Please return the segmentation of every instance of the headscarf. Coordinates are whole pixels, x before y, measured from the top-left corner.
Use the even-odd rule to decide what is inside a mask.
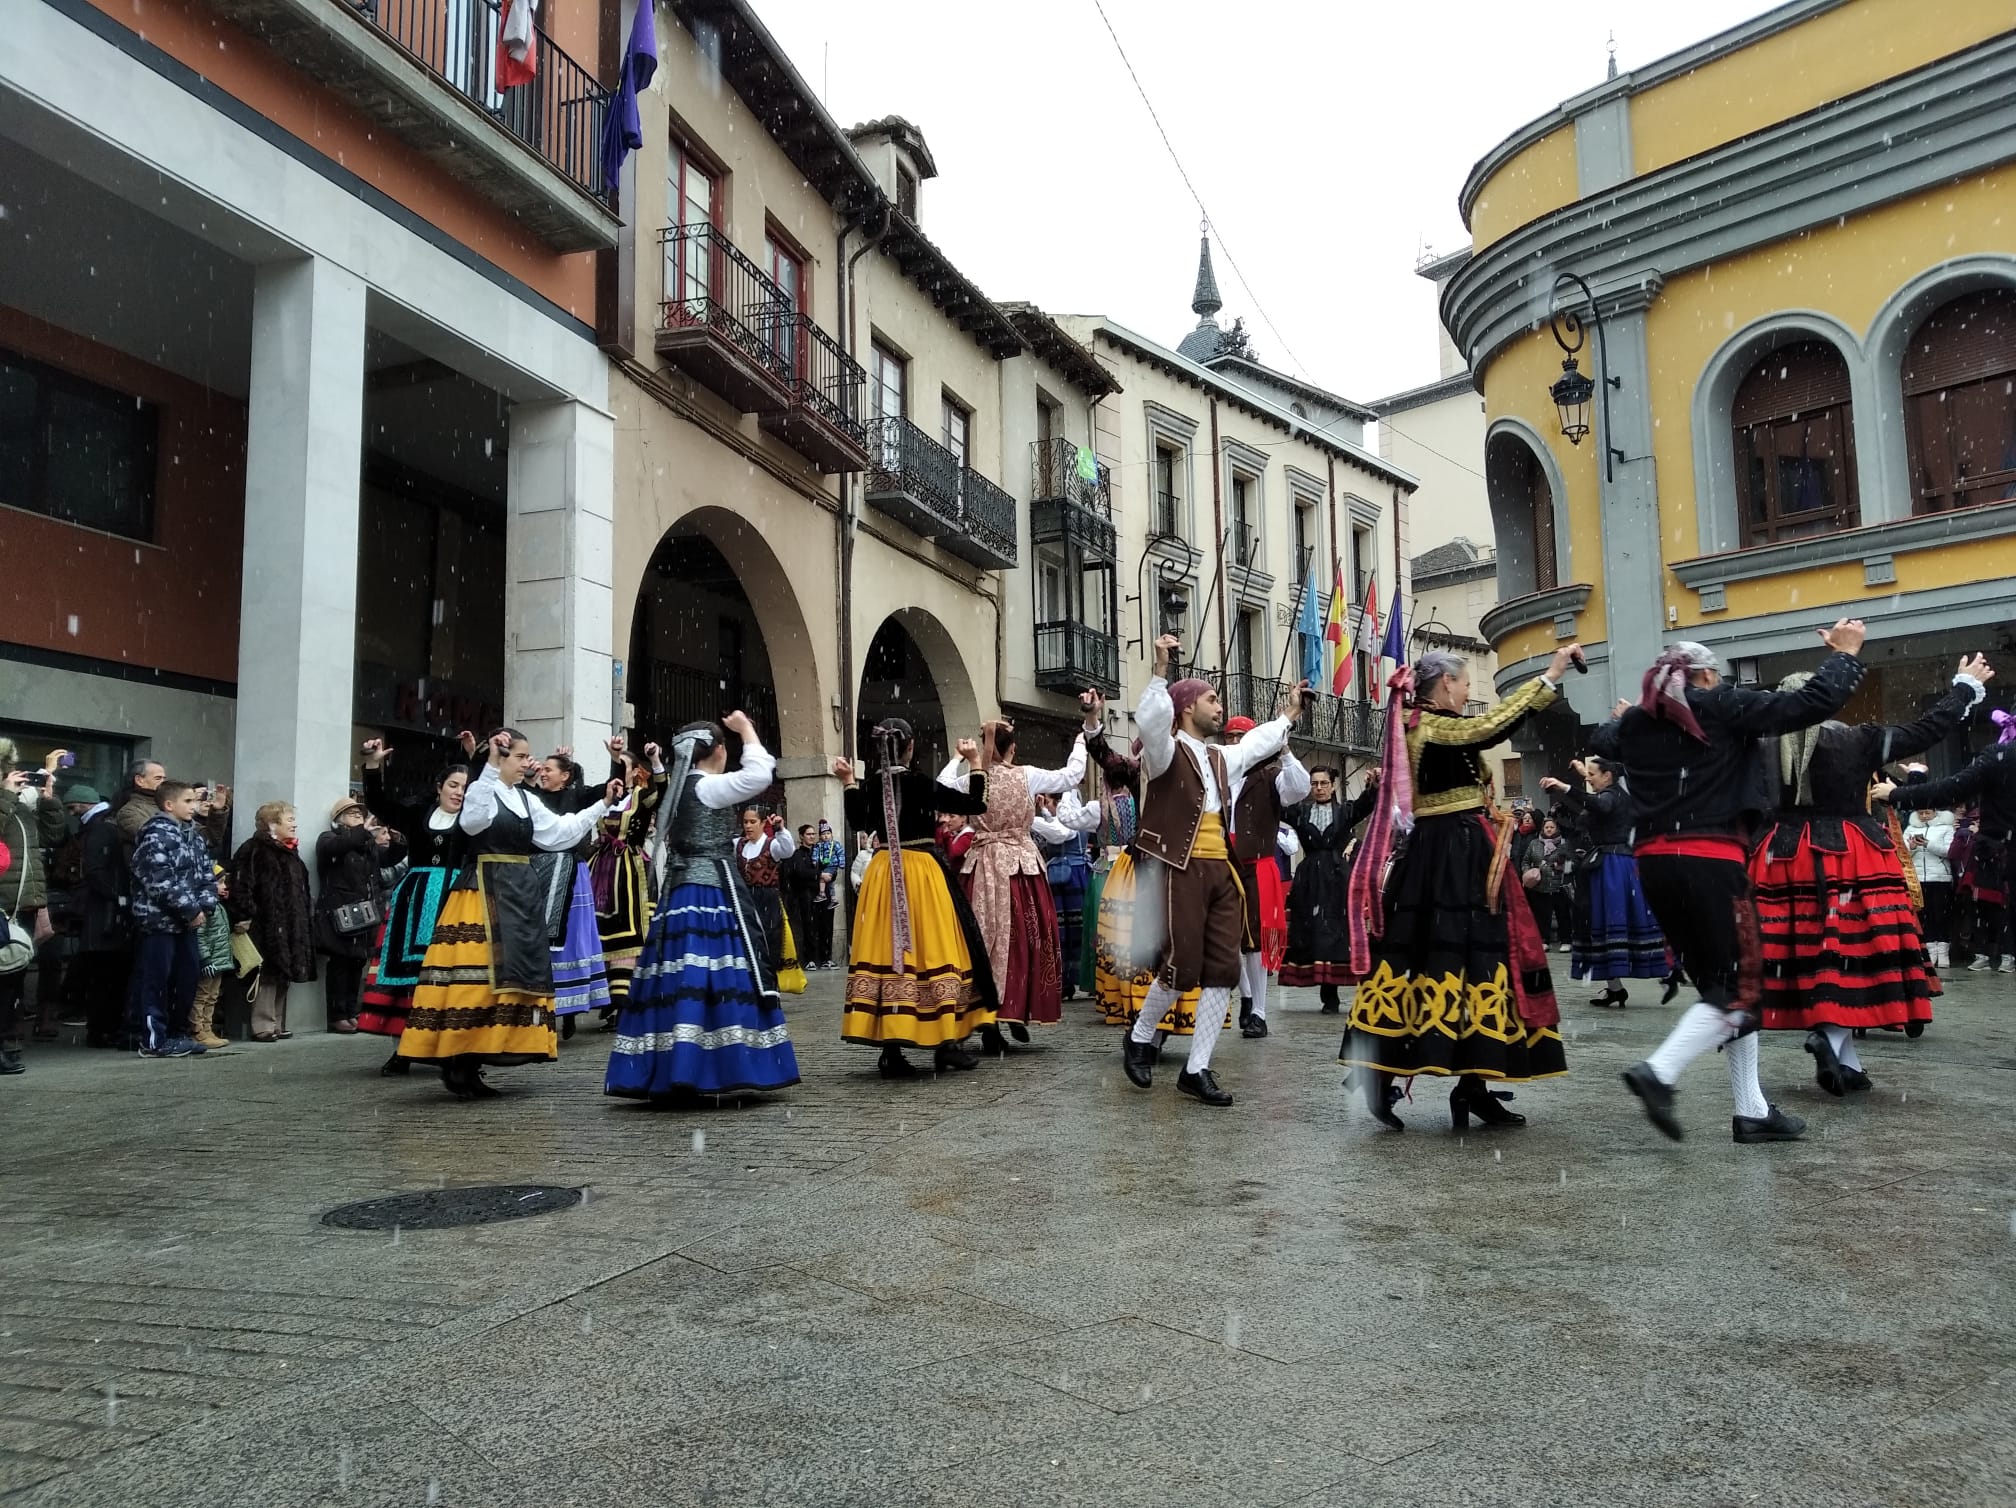
[[[1253,730],[1257,725],[1252,718],[1243,715],[1233,717],[1225,723],[1223,732],[1228,735],[1239,735]]]
[[[686,783],[694,764],[696,749],[703,742],[713,745],[712,731],[704,726],[684,730],[673,741],[673,764],[666,790],[666,799],[661,800],[654,827],[655,851],[652,857],[661,894],[667,869],[684,870],[685,855],[671,855],[668,834],[677,809],[686,796]]]
[[[885,839],[890,849],[889,862],[891,894],[891,943],[894,970],[900,979],[907,973],[907,953],[912,942],[903,848],[900,835],[900,777],[907,768],[900,762],[903,742],[902,731],[885,723],[877,726],[872,734],[882,749],[882,809]]]
[[[1200,678],[1184,678],[1168,686],[1168,692],[1174,711],[1174,721],[1179,729],[1184,714],[1200,697],[1211,690],[1210,683]]]
[[[1812,804],[1810,769],[1824,728],[1839,724],[1821,723],[1781,735],[1777,737],[1779,774],[1794,806],[1808,806]],[[1777,685],[1780,692],[1795,692],[1811,680],[1812,672],[1800,671],[1787,676]]]
[[[1673,722],[1697,740],[1707,744],[1708,737],[1699,724],[1685,696],[1690,672],[1697,670],[1720,669],[1720,661],[1706,646],[1692,641],[1683,641],[1667,646],[1642,679],[1639,707],[1652,717]]]
[[[1411,701],[1415,681],[1411,666],[1402,665],[1391,674],[1384,743],[1382,747],[1379,792],[1351,871],[1347,907],[1349,919],[1350,961],[1355,976],[1362,978],[1371,973],[1370,940],[1384,934],[1383,891],[1386,868],[1399,836],[1412,828],[1412,770],[1406,747],[1403,705]]]
[[[2016,742],[2016,712],[1997,708],[1991,711],[1989,715],[1992,723],[1999,729],[1997,744]]]

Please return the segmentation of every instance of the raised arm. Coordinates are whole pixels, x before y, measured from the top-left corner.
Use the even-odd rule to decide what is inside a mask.
[[[1067,829],[1078,832],[1091,833],[1097,831],[1102,818],[1101,803],[1097,800],[1085,801],[1074,791],[1065,793],[1060,802],[1057,820]]]
[[[1866,670],[1853,652],[1837,651],[1829,655],[1803,686],[1787,691],[1742,688],[1724,682],[1711,694],[1724,719],[1739,731],[1757,736],[1783,734],[1813,726],[1834,716],[1854,692]]]
[[[1872,768],[1888,764],[1893,760],[1916,754],[1934,747],[1960,726],[1985,694],[1985,678],[1992,675],[1981,661],[1979,667],[1980,674],[1970,672],[1970,661],[1954,676],[1950,690],[1916,719],[1903,725],[1869,725],[1864,731],[1874,736]]]
[[[1175,713],[1166,678],[1170,651],[1176,646],[1173,636],[1163,635],[1156,642],[1155,672],[1144,688],[1136,712],[1137,731],[1141,742],[1141,761],[1144,778],[1152,780],[1164,774],[1173,762],[1175,751],[1174,725]]]
[[[486,760],[475,779],[468,784],[458,822],[464,832],[478,836],[494,822],[501,785],[495,765]],[[543,804],[528,801],[528,810],[543,811]]]
[[[770,846],[770,856],[780,863],[792,856],[798,850],[795,835],[789,827],[785,825],[772,838]]]
[[[1312,787],[1311,775],[1291,750],[1284,750],[1281,767],[1276,777],[1276,791],[1283,809],[1300,803],[1309,797]]]
[[[776,759],[751,735],[743,740],[739,767],[732,771],[703,774],[696,783],[696,794],[702,804],[712,809],[723,809],[756,799],[773,785]]]
[[[1536,677],[1480,715],[1468,718],[1424,710],[1419,721],[1420,736],[1428,743],[1461,747],[1485,747],[1504,741],[1530,716],[1552,705],[1559,695],[1556,684],[1545,677]]]
[[[1032,795],[1060,794],[1077,790],[1083,783],[1087,766],[1087,752],[1085,740],[1082,733],[1074,742],[1065,766],[1057,770],[1026,769],[1028,784]]]

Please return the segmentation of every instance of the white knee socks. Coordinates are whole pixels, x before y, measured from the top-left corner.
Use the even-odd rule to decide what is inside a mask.
[[[1759,1036],[1754,1033],[1729,1042],[1726,1052],[1728,1059],[1735,1114],[1747,1118],[1762,1119],[1769,1115],[1770,1108],[1761,1088],[1758,1075],[1759,1053]]]
[[[1203,989],[1197,1009],[1196,1026],[1185,1071],[1195,1074],[1209,1068],[1212,1054],[1220,1034],[1231,995],[1229,986]]]
[[[1241,955],[1241,994],[1251,1002],[1253,1014],[1263,1019],[1266,1017],[1266,1000],[1269,978],[1263,955],[1256,952]]]
[[[1844,1067],[1860,1071],[1862,1066],[1851,1028],[1829,1025],[1822,1028],[1837,1058]]]
[[[1132,1040],[1141,1043],[1152,1042],[1161,1020],[1179,996],[1158,977],[1151,985],[1147,996],[1130,1033]]]
[[[1658,1081],[1669,1087],[1676,1083],[1682,1069],[1695,1058],[1718,1046],[1729,1037],[1731,1029],[1726,1013],[1703,1002],[1697,1002],[1686,1011],[1661,1045],[1647,1061]]]

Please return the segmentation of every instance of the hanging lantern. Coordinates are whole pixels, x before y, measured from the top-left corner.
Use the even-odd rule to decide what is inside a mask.
[[[1570,355],[1563,360],[1563,375],[1552,384],[1550,394],[1558,410],[1562,435],[1574,446],[1590,433],[1589,417],[1590,403],[1594,393],[1594,383],[1591,378],[1580,372],[1576,356]]]

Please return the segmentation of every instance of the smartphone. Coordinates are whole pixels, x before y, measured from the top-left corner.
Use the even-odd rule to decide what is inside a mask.
[[[58,765],[59,769],[69,769],[74,767],[76,763],[76,756],[67,750],[59,754]]]

